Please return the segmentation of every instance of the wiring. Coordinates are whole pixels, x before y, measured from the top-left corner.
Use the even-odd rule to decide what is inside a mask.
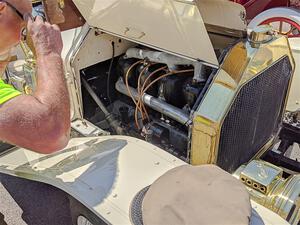
[[[139,97],[136,104],[137,106],[135,113],[135,118],[137,124],[137,119],[138,109],[139,109],[143,108],[144,104],[142,100],[143,97],[147,90],[153,85],[160,80],[166,77],[173,75],[187,75],[185,74],[195,71],[192,69],[187,70],[175,71],[170,72],[158,77],[159,78],[154,79],[151,83],[147,85],[147,78],[143,85],[141,90],[139,92]],[[164,68],[165,70],[165,67],[161,67],[163,68],[158,69],[148,76],[149,79],[148,80],[152,77],[149,76],[152,76],[156,73],[154,72],[160,71]]]
[[[173,71],[169,73],[163,75],[157,78],[153,81],[144,89],[142,89],[141,95],[144,95],[147,90],[154,84],[160,80],[164,78],[172,75],[177,75],[175,74],[180,75],[178,74],[182,75],[186,75],[186,73],[189,73],[195,71],[192,69],[188,69],[190,70]]]
[[[129,75],[133,68],[135,68],[135,67],[143,62],[143,60],[139,60],[141,61],[138,61],[131,65],[127,71],[124,78],[127,90],[128,93],[134,103],[137,108],[138,106],[137,107],[137,102],[134,98],[130,90],[129,83],[128,78],[129,80]]]
[[[138,111],[140,111],[141,115],[141,119],[144,120],[146,117],[149,121],[149,117],[146,107],[143,105],[141,105],[141,109],[142,110],[138,110],[138,105],[136,105],[135,112],[135,124],[138,129],[140,129],[139,122],[138,122],[139,120],[138,115]],[[138,94],[140,89],[141,84],[141,80],[142,76],[145,72],[145,71],[149,69],[149,67],[156,64],[157,63],[151,63],[147,65],[142,69],[142,70],[139,75],[138,80]]]
[[[150,74],[149,75],[143,83],[142,89],[140,86],[141,86],[140,78],[141,76],[139,78],[138,85],[138,89],[139,99],[141,99],[141,92],[150,79],[159,72],[164,70],[167,69],[167,66],[164,66],[159,68]],[[137,101],[135,112],[135,122],[138,129],[140,129],[140,127],[138,121],[138,113],[140,110],[140,112],[143,116],[143,110],[147,113],[146,108],[142,101]],[[142,72],[144,72],[143,70]]]
[[[112,57],[109,68],[107,78],[107,97],[109,101],[109,104],[113,103],[112,102],[110,96],[110,79],[113,65],[115,56],[115,44],[114,42],[110,43],[112,44]]]
[[[129,79],[130,73],[136,66],[145,62],[144,60],[140,60],[131,65],[127,71],[124,77],[126,88],[129,95],[135,105],[135,111],[134,115],[136,128],[137,127],[140,131],[141,127],[139,121],[138,115],[140,111],[142,122],[145,118],[149,120],[149,116],[146,108],[144,104],[142,99],[147,90],[160,80],[166,77],[173,75],[184,75],[186,74],[194,71],[193,69],[183,70],[178,71],[167,72],[167,71],[168,67],[166,66],[161,67],[157,69],[147,76],[147,77],[143,83],[141,82],[142,76],[149,68],[151,66],[158,63],[151,63],[145,66],[141,71],[138,77],[138,85],[137,89],[138,93],[138,99],[135,99],[131,92],[129,84]],[[151,81],[151,79],[161,71],[164,71],[168,73],[166,73]]]
[[[143,74],[144,74],[146,70],[148,70],[150,66],[154,65],[155,63],[154,64],[150,63],[151,64],[146,65],[142,70],[139,75],[138,80],[138,92],[139,92],[141,84],[141,78]],[[146,119],[145,118],[146,115],[146,117],[148,120],[149,118],[147,111],[145,107],[143,107],[142,110],[141,115],[142,113],[142,119]],[[136,124],[138,127],[137,123],[138,125],[137,118],[136,120]],[[136,109],[137,111],[137,106]],[[144,110],[144,113],[143,112]],[[145,113],[145,115],[144,114]]]

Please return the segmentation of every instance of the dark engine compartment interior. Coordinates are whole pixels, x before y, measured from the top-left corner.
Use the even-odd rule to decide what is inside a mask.
[[[299,111],[297,112],[289,112],[285,115],[283,124],[278,137],[277,145],[275,145],[273,151],[268,151],[263,157],[263,159],[271,163],[281,167],[285,169],[286,175],[300,173],[300,128]]]
[[[199,82],[194,80],[194,68],[190,65],[179,65],[171,70],[166,64],[162,63],[152,62],[147,59],[142,60],[134,58],[127,58],[126,54],[119,57],[114,57],[110,60],[98,64],[85,69],[81,71],[82,84],[87,83],[103,104],[121,129],[123,134],[143,139],[156,145],[184,160],[188,158],[187,151],[189,143],[189,132],[190,124],[189,118],[198,106],[216,71],[205,65],[201,70],[201,76],[203,79]],[[102,129],[110,131],[113,134],[118,134],[107,120],[107,116],[91,96],[91,94],[84,85],[82,89],[84,116],[85,118]],[[147,95],[150,103],[154,101],[155,105],[154,107],[144,104],[141,98],[143,94]],[[132,95],[137,95],[134,101]]]

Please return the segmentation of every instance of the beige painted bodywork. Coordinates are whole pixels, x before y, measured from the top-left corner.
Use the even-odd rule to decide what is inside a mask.
[[[88,138],[82,138],[72,139],[67,147],[63,150],[57,153],[50,155],[44,155],[36,153],[20,148],[16,148],[0,155],[0,172],[3,173],[49,184],[58,188],[69,194],[79,201],[99,217],[109,224],[121,225],[130,225],[131,223],[129,216],[130,205],[135,195],[144,188],[152,184],[156,179],[169,170],[175,167],[186,164],[184,162],[149,143],[134,138],[119,136],[106,136],[108,137]],[[261,225],[263,220],[265,225],[288,224],[276,214],[252,201],[254,215],[251,224],[256,225]]]
[[[292,83],[288,101],[286,110],[287,109],[289,111],[295,111],[300,109],[300,87],[299,89],[300,81],[300,38],[290,38],[289,40],[294,58],[295,58],[296,65],[295,74]]]
[[[233,30],[237,30],[244,31],[246,30],[246,19],[245,21],[246,12],[243,6],[230,1],[224,0],[195,0],[202,17],[205,24],[210,25],[226,28]]]
[[[91,28],[87,23],[83,27],[62,32],[64,47],[62,56],[64,64],[65,74],[68,83],[68,87],[70,95],[72,112],[71,117],[72,120],[81,119],[83,118],[83,108],[81,88],[80,71],[83,69],[98,63],[111,59],[112,55],[112,50],[111,43],[113,42],[117,43],[115,46],[115,56],[118,56],[126,52],[126,50],[134,45],[134,43],[127,41],[123,39],[119,39],[118,37],[103,33],[97,31],[97,29]]]
[[[146,142],[134,138],[118,136],[106,136],[108,137],[90,138],[84,138],[72,139],[67,148],[55,154],[49,155],[44,155],[32,152],[21,148],[17,148],[0,156],[0,172],[46,183],[54,186],[69,194],[89,208],[98,216],[110,224],[130,224],[129,213],[129,207],[134,196],[141,190],[149,185],[165,172],[175,167],[185,164],[184,162]]]
[[[148,46],[155,48],[184,57],[204,61],[212,65],[218,66],[218,61],[206,29],[204,20],[201,15],[199,8],[204,11],[206,10],[205,6],[207,5],[211,8],[213,4],[205,4],[205,1],[199,1],[197,4],[191,0],[121,0],[107,0],[103,1],[85,0],[74,0],[74,2],[87,21],[87,23],[93,27],[96,27],[108,33]],[[222,21],[221,17],[225,13],[216,15],[214,19],[206,13],[205,17],[209,22]],[[237,29],[246,29],[246,25],[242,26],[239,22],[238,18],[234,19],[234,25],[238,24]],[[230,3],[230,10],[238,5]],[[228,16],[223,19],[228,22]],[[238,6],[237,10],[244,10]],[[221,1],[216,1],[217,6]]]

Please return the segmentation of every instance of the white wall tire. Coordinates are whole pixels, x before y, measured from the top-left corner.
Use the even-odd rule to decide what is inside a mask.
[[[280,24],[280,20],[284,22],[286,27],[289,23],[292,26],[296,27],[297,30],[294,36],[296,37],[300,37],[300,10],[291,8],[279,7],[280,8],[275,8],[267,10],[263,12],[257,16],[249,23],[248,28],[249,30],[253,30],[256,26],[263,24],[265,24],[267,20],[275,21],[270,24],[278,27],[274,27],[277,31]],[[278,21],[278,24],[276,24],[276,21]]]

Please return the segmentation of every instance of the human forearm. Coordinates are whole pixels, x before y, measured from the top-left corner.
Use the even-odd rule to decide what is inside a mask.
[[[58,121],[64,125],[63,127],[68,128],[70,127],[70,105],[68,93],[63,70],[63,66],[61,57],[62,47],[62,40],[59,28],[55,25],[50,25],[48,22],[44,23],[40,17],[37,17],[35,21],[28,21],[28,28],[30,31],[36,52],[37,58],[37,88],[34,94],[34,97],[51,110],[51,115]]]
[[[70,124],[70,107],[69,98],[63,71],[63,67],[61,58],[62,46],[62,40],[59,28],[55,25],[51,25],[43,20],[40,16],[33,21],[29,18],[27,27],[33,41],[37,57],[37,87],[33,95],[20,95],[0,105],[0,139],[19,146],[30,149],[37,152],[46,153],[57,151],[65,147],[69,140]]]
[[[62,58],[57,54],[51,54],[39,57],[37,60],[37,87],[34,95],[40,102],[44,104],[55,108],[57,107],[61,108],[64,104],[65,106],[69,106],[69,100],[67,88],[63,71]]]
[[[62,66],[62,61],[59,55],[54,55],[52,54],[37,58],[37,79],[38,83],[36,92],[31,96],[22,95],[11,100],[0,107],[0,139],[16,145],[24,147],[42,153],[50,153],[59,149],[61,149],[68,143],[70,128],[70,110],[68,93],[65,82]]]
[[[46,107],[51,111],[51,115],[53,115],[57,121],[61,121],[62,126],[70,126],[70,104],[68,92],[63,70],[62,60],[59,54],[50,54],[38,57],[37,62],[37,88],[33,96]]]
[[[38,152],[47,154],[64,148],[68,142],[69,138],[69,130],[66,121],[57,121],[57,113],[39,102],[35,97],[26,95],[21,95],[9,101],[0,107],[0,140],[22,147]]]

